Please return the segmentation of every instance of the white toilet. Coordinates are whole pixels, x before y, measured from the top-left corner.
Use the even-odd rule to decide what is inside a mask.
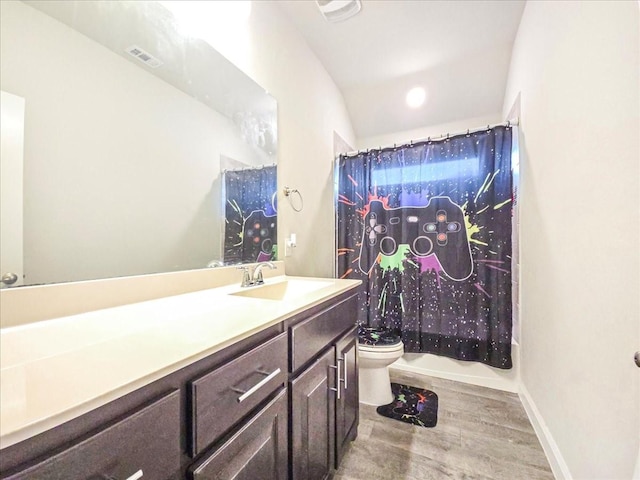
[[[391,389],[388,367],[403,355],[404,351],[404,346],[399,337],[397,343],[369,345],[362,343],[358,343],[359,367],[359,401],[365,404],[378,406],[387,404],[392,402],[394,398]]]

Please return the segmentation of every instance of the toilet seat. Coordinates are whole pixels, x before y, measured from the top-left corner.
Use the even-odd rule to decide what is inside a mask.
[[[358,348],[359,352],[378,353],[389,353],[403,350],[404,346],[403,342],[401,340],[396,343],[389,345],[384,345],[380,344],[376,345],[368,345],[360,343],[358,344]]]

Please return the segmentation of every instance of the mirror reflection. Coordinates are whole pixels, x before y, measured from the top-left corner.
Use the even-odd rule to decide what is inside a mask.
[[[1,199],[5,205],[12,201],[12,212],[22,210],[23,228],[14,220],[7,227],[3,208],[2,232],[13,230],[12,239],[22,236],[20,262],[6,259],[2,249],[2,270],[22,268],[23,285],[74,281],[192,269],[277,258],[276,211],[277,105],[272,97],[201,39],[186,35],[171,11],[160,2],[130,1],[46,1],[2,1],[0,90],[23,101],[24,111],[22,159],[2,155],[3,173],[7,162],[22,162],[23,183],[14,199]],[[3,129],[3,146],[10,134]]]

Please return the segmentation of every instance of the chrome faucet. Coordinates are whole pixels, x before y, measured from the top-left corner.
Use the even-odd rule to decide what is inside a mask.
[[[236,268],[243,270],[243,274],[242,278],[241,287],[246,287],[265,284],[263,279],[262,270],[265,266],[271,269],[277,269],[276,265],[271,262],[261,262],[254,267],[253,273],[250,273],[250,266],[239,266]]]
[[[264,283],[264,281],[262,273],[262,269],[266,266],[272,269],[277,269],[276,265],[271,262],[261,262],[255,266],[253,273],[252,280],[252,285],[260,285]]]

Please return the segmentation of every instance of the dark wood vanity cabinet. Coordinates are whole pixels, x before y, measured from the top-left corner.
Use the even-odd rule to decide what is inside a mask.
[[[357,434],[358,410],[356,312],[356,295],[346,292],[253,335],[105,405],[41,434],[0,451],[0,479],[21,480],[134,480],[212,480],[315,480],[330,478],[342,458],[345,449]]]

